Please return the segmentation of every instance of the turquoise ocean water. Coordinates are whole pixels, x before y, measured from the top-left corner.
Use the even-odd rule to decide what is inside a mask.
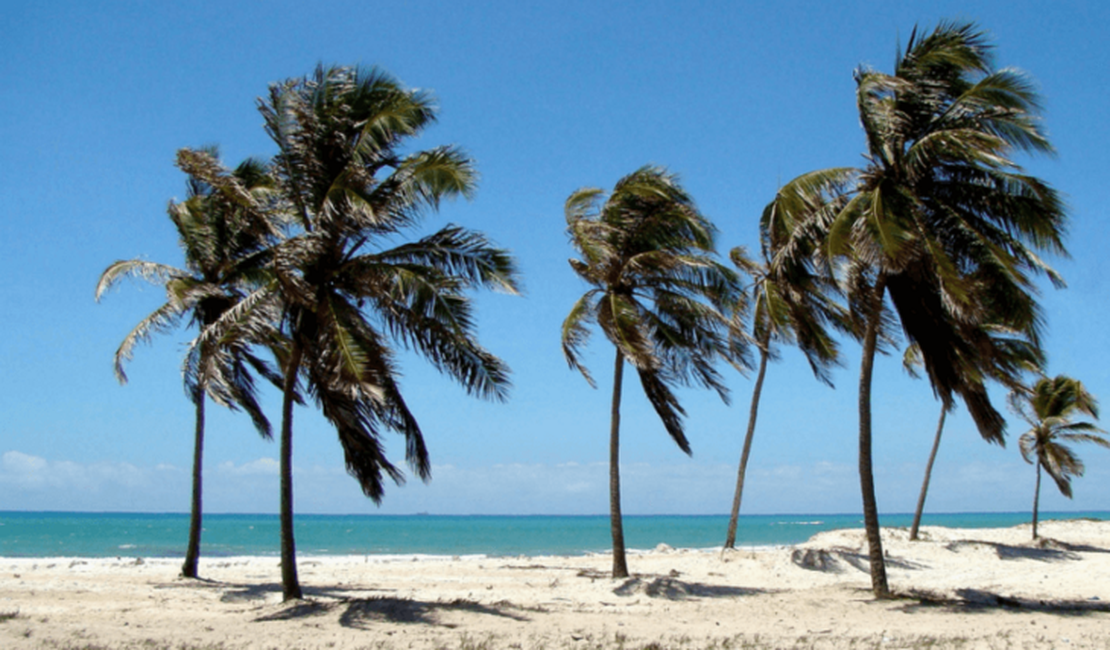
[[[473,555],[504,556],[571,555],[607,551],[610,547],[608,516],[298,515],[294,526],[299,555]],[[184,555],[189,519],[187,514],[0,512],[0,557],[175,557]],[[204,519],[202,556],[279,556],[279,523],[277,515],[207,514]],[[662,543],[678,548],[710,548],[722,545],[728,516],[625,516],[624,525],[628,549],[650,549]],[[742,515],[736,543],[741,546],[768,546],[800,543],[821,530],[863,527],[861,515]],[[967,528],[1009,527],[1030,521],[1030,513],[966,513],[962,514],[927,514],[922,524]],[[1042,513],[1041,519],[1093,518],[1110,521],[1110,512],[1077,512],[1069,513]],[[882,515],[882,526],[910,526],[912,515]]]

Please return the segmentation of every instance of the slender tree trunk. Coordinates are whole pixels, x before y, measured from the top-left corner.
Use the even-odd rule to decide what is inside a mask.
[[[620,410],[624,360],[619,348],[616,353],[614,372],[614,381],[611,410],[609,488],[610,486],[610,513],[613,554],[612,578],[625,578],[629,576],[626,559],[621,509],[619,461],[619,444]]]
[[[184,578],[198,578],[198,562],[200,551],[200,542],[202,526],[202,472],[205,422],[205,396],[204,391],[198,388],[198,394],[195,401],[195,431],[192,479],[191,514],[188,544],[181,574]]]
[[[874,594],[878,599],[891,597],[885,569],[873,477],[872,460],[871,381],[885,287],[885,276],[880,272],[874,287],[863,347],[859,387],[859,469],[866,535],[868,539],[871,580]]]
[[[283,601],[303,598],[297,573],[293,524],[292,460],[292,438],[293,396],[303,351],[300,345],[294,340],[287,368],[283,388],[282,428],[280,444],[280,512],[281,534],[281,565],[283,592]]]
[[[760,364],[752,395],[747,430],[743,445],[732,506],[724,549],[730,549],[734,548],[746,471],[755,430],[759,403],[768,360],[767,346],[769,342],[769,336],[764,336],[760,344]]]
[[[1039,494],[1041,483],[1041,466],[1039,458],[1036,467],[1036,480],[1035,493],[1033,505],[1032,522],[1032,537],[1035,541],[1038,537],[1038,533],[1037,531],[1038,525]]]
[[[938,451],[945,423],[947,412],[942,403],[941,412],[936,432],[934,441],[926,467],[923,482],[919,496],[910,533],[910,540],[915,542],[918,538],[919,528],[927,493],[931,478],[931,474]]]

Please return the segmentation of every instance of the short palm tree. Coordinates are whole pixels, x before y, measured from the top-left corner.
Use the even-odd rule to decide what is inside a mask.
[[[292,502],[292,403],[300,379],[339,435],[348,470],[375,503],[383,497],[383,477],[402,482],[402,472],[386,458],[379,438],[386,429],[402,433],[406,442],[405,458],[417,476],[427,481],[431,469],[421,429],[401,394],[394,343],[414,350],[477,396],[504,400],[509,384],[507,366],[478,344],[469,289],[482,286],[517,293],[518,283],[514,260],[479,234],[452,225],[407,244],[395,240],[447,197],[471,196],[477,179],[472,162],[457,148],[443,147],[402,155],[397,150],[435,120],[435,109],[429,94],[406,89],[382,70],[320,66],[312,75],[275,84],[260,105],[267,131],[280,150],[274,160],[280,191],[291,214],[295,234],[272,249],[274,282],[252,299],[259,305],[275,298],[281,305],[283,328],[291,342],[285,370],[281,441],[281,533],[283,594],[286,600],[302,597],[296,567]]]
[[[765,209],[760,222],[762,263],[751,260],[743,248],[734,248],[730,254],[733,264],[752,279],[747,294],[752,317],[752,337],[758,349],[760,360],[753,391],[724,548],[734,548],[747,467],[753,441],[760,398],[768,360],[776,358],[775,344],[797,345],[806,356],[815,375],[821,382],[832,385],[828,370],[837,363],[839,346],[828,330],[830,326],[846,332],[850,331],[850,319],[846,309],[834,300],[839,288],[823,270],[820,248],[807,238],[796,241],[784,229],[779,214],[786,205],[799,198],[796,186],[784,186]],[[830,211],[829,205],[817,205],[818,210]],[[805,210],[802,206],[791,205],[798,210]]]
[[[264,250],[278,231],[275,225],[268,221],[261,206],[274,183],[265,165],[255,160],[247,160],[230,173],[220,167],[214,150],[180,150],[177,165],[189,174],[187,200],[170,204],[168,213],[177,230],[185,258],[185,269],[138,259],[115,262],[103,272],[96,288],[96,299],[121,280],[130,276],[164,286],[167,302],[138,323],[125,338],[115,353],[115,373],[120,383],[126,383],[125,363],[131,359],[135,345],[149,340],[154,334],[168,332],[186,319],[200,331],[217,321],[247,293],[264,265]],[[197,578],[202,516],[202,475],[206,396],[227,407],[246,410],[262,437],[271,437],[270,424],[258,405],[251,369],[276,382],[281,377],[250,350],[250,344],[268,341],[230,335],[218,340],[195,340],[189,349],[185,365],[186,392],[195,405],[195,427],[190,530],[182,576]]]
[[[1019,333],[1000,326],[995,325],[984,328],[986,336],[974,337],[981,342],[974,347],[980,356],[969,361],[986,367],[967,367],[964,371],[992,380],[1011,390],[1019,386],[1026,373],[1040,372],[1045,362],[1044,354],[1040,347]],[[922,484],[915,510],[909,537],[911,541],[917,541],[924,507],[947,415],[951,409],[942,404],[932,447],[927,461]],[[921,364],[919,347],[912,345],[907,348],[904,357],[904,366],[910,374],[916,376],[916,367]]]
[[[737,310],[740,292],[736,275],[715,259],[714,229],[672,175],[660,167],[646,166],[620,179],[608,197],[601,189],[588,188],[575,191],[565,204],[568,237],[582,259],[570,259],[571,268],[592,287],[575,303],[562,327],[562,347],[569,366],[580,371],[591,385],[596,385],[579,357],[595,322],[616,348],[610,427],[610,507],[614,578],[628,577],[620,501],[619,452],[620,404],[625,361],[635,367],[645,393],[672,439],[687,455],[691,452],[682,421],[685,413],[671,387],[677,384],[691,384],[713,389],[727,401],[727,390],[714,365],[720,357],[740,364],[746,345],[731,317]]]
[[[830,257],[837,261],[837,268],[851,270],[852,301],[864,316],[859,392],[859,469],[873,590],[877,597],[890,596],[882,551],[872,469],[871,376],[887,297],[909,343],[918,345],[931,385],[946,409],[960,396],[985,439],[1002,443],[1005,421],[991,403],[982,381],[961,370],[961,359],[975,358],[975,341],[967,336],[998,314],[1007,314],[1007,326],[1022,332],[1036,331],[1042,323],[1031,276],[1043,273],[1056,283],[1061,280],[1037,255],[1042,252],[1065,254],[1062,238],[1066,222],[1065,208],[1054,190],[1043,181],[1023,173],[1012,159],[1014,152],[1048,152],[1052,149],[1039,124],[1040,103],[1032,84],[1020,71],[992,68],[990,46],[975,25],[943,23],[926,35],[915,29],[892,75],[861,68],[856,74],[858,110],[867,142],[866,165],[860,169],[832,169],[808,175],[812,187],[851,197],[822,234]]]
[[[1037,539],[1039,496],[1042,467],[1055,482],[1061,493],[1068,498],[1072,497],[1071,480],[1072,476],[1082,476],[1085,470],[1084,464],[1066,443],[1092,443],[1110,449],[1110,439],[1105,431],[1088,422],[1073,421],[1073,417],[1084,414],[1098,420],[1098,402],[1078,380],[1062,375],[1052,378],[1043,377],[1031,387],[1013,391],[1010,397],[1011,407],[1032,427],[1019,438],[1020,453],[1027,462],[1036,466],[1036,483],[1032,519],[1032,538]]]

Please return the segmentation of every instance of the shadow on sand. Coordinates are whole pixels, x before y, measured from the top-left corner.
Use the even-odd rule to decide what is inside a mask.
[[[897,596],[918,601],[900,608],[905,612],[910,613],[938,608],[955,613],[987,613],[1001,609],[1039,612],[1069,616],[1082,616],[1094,613],[1110,612],[1110,602],[1098,600],[1072,600],[1038,599],[1003,595],[979,589],[960,589],[952,597],[924,590],[911,590]]]
[[[518,608],[507,602],[486,605],[462,599],[446,602],[430,602],[390,597],[347,598],[332,602],[306,600],[287,605],[277,612],[257,617],[254,621],[270,621],[297,620],[331,613],[340,609],[339,622],[344,627],[366,629],[376,623],[388,622],[406,624],[420,624],[453,628],[454,624],[440,622],[440,613],[456,611],[496,616],[525,622],[528,618],[512,611]]]
[[[463,599],[444,602],[431,602],[386,596],[360,598],[352,597],[352,591],[365,592],[365,587],[354,589],[342,586],[328,587],[303,586],[305,599],[280,605],[278,610],[256,617],[254,621],[298,620],[326,614],[340,610],[339,621],[344,627],[362,628],[376,622],[411,623],[455,627],[438,621],[438,613],[460,611],[503,617],[518,621],[528,621],[528,617],[516,612],[529,611],[506,601],[487,605]],[[215,589],[221,592],[220,601],[227,603],[244,603],[264,600],[283,591],[279,583],[243,584],[197,579],[184,584],[166,584],[165,588],[189,586]],[[395,591],[374,587],[373,591]]]
[[[670,600],[685,600],[695,598],[713,598],[746,596],[769,593],[767,590],[690,582],[679,580],[672,576],[635,576],[626,580],[612,592],[619,596],[630,596],[640,594],[655,598],[662,598]]]
[[[957,552],[963,548],[974,547],[981,547],[992,548],[1000,559],[1004,560],[1027,559],[1046,562],[1073,561],[1081,559],[1078,553],[1110,553],[1110,550],[1089,545],[1071,544],[1049,538],[1040,538],[1034,543],[1027,545],[1010,545],[992,542],[969,540],[953,541],[946,545],[946,549]]]
[[[808,570],[835,573],[843,573],[850,566],[859,571],[866,573],[870,572],[869,557],[865,554],[838,547],[828,549],[795,549],[791,555],[792,562],[801,568]],[[911,570],[928,568],[927,565],[888,555],[885,559],[886,566],[902,569]]]

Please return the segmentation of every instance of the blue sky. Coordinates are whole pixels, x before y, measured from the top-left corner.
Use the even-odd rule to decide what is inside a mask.
[[[569,270],[562,206],[569,193],[583,186],[610,188],[619,177],[649,162],[671,168],[720,231],[720,249],[755,244],[757,215],[780,183],[811,169],[859,163],[863,142],[854,107],[852,72],[860,64],[887,71],[915,23],[930,28],[940,19],[976,20],[997,43],[997,65],[1023,68],[1040,83],[1056,157],[1021,162],[1066,194],[1071,211],[1070,259],[1051,260],[1070,282],[1067,291],[1045,290],[1050,372],[1071,374],[1110,401],[1104,277],[1110,134],[1103,117],[1110,102],[1110,51],[1104,41],[1110,10],[1103,2],[960,2],[662,2],[458,3],[452,2],[294,3],[15,2],[6,6],[1,50],[0,191],[5,231],[0,247],[0,509],[187,511],[193,411],[181,388],[180,361],[191,332],[179,331],[138,350],[123,388],[112,378],[111,357],[122,336],[164,298],[158,288],[126,283],[98,304],[91,299],[99,272],[116,259],[138,257],[178,265],[182,261],[165,205],[184,194],[184,177],[172,164],[176,148],[218,143],[226,163],[274,153],[254,104],[272,82],[306,74],[318,63],[379,65],[408,85],[433,91],[441,118],[414,146],[461,145],[475,158],[483,180],[473,202],[446,204],[426,227],[455,222],[480,230],[515,253],[525,276],[526,296],[480,295],[480,337],[513,368],[515,389],[507,405],[474,401],[415,357],[405,357],[403,391],[426,432],[435,479],[389,488],[380,509],[364,498],[344,470],[336,436],[310,408],[295,413],[296,500],[299,512],[605,513],[610,346],[595,336],[587,360],[601,384],[596,391],[566,367],[559,345],[560,322],[585,287]],[[750,469],[745,513],[851,513],[860,509],[855,465],[858,346],[849,343],[834,391],[815,382],[800,355],[788,352],[769,370]],[[626,513],[726,513],[751,391],[750,380],[731,374],[732,407],[707,393],[682,392],[694,456],[688,459],[671,442],[634,383],[625,392],[623,438]],[[1027,510],[1032,499],[1033,471],[1016,452],[1020,423],[1012,420],[1006,449],[982,443],[962,409],[949,420],[928,505],[934,511]],[[939,410],[926,383],[906,377],[897,358],[882,358],[875,380],[877,490],[882,512],[911,511]],[[260,441],[245,417],[212,408],[206,457],[206,507],[211,512],[277,512],[276,444]],[[1046,487],[1041,507],[1048,510],[1110,510],[1110,452],[1085,447],[1088,471],[1070,502]],[[276,422],[280,399],[271,390],[265,403]],[[387,441],[399,461],[399,440]]]

